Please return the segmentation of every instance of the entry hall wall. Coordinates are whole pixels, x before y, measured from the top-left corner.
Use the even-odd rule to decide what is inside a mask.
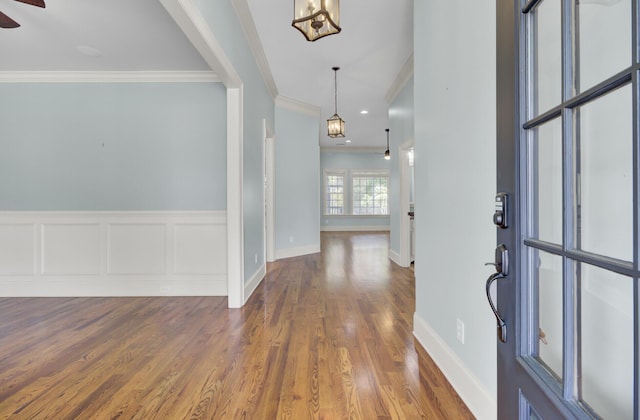
[[[414,49],[415,161],[416,297],[414,332],[478,419],[496,418],[496,334],[495,321],[486,300],[483,284],[492,270],[483,264],[493,259],[496,233],[491,218],[493,211],[496,178],[495,53],[495,1],[440,0],[414,2]],[[464,343],[457,339],[457,320],[465,325]]]

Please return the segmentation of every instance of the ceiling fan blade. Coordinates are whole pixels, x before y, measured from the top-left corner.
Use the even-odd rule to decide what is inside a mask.
[[[45,8],[45,4],[44,0],[14,0],[16,1],[31,5],[43,8]]]
[[[18,23],[5,14],[1,12],[0,13],[0,28],[16,28],[20,26]]]

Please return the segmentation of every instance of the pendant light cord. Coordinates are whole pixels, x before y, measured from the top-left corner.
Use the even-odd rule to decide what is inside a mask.
[[[337,114],[337,71],[341,68],[337,67],[333,67],[332,69],[334,70],[334,114],[338,115]]]

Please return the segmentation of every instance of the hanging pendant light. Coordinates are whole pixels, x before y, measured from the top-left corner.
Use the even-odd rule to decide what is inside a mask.
[[[331,67],[334,72],[334,98],[335,112],[333,116],[327,120],[328,136],[332,138],[340,138],[345,137],[345,121],[341,119],[337,112],[337,71],[341,68],[337,67]]]
[[[385,130],[387,134],[387,146],[386,150],[384,154],[384,159],[386,160],[390,160],[389,142],[389,128],[385,129]]]
[[[307,40],[312,42],[320,38],[325,36],[339,33],[341,30],[340,25],[339,0],[294,0],[294,18],[292,22],[292,26],[298,29],[304,35]]]

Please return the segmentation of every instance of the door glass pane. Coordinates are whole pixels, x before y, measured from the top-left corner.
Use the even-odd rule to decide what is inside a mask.
[[[581,287],[580,293],[581,303],[581,316],[580,321],[582,368],[582,400],[590,406],[601,416],[608,419],[633,419],[633,368],[634,364],[633,287],[633,279],[585,264],[579,264]]]
[[[532,130],[531,162],[533,195],[532,199],[533,227],[532,237],[549,242],[562,244],[562,125],[560,119],[556,119]]]
[[[631,23],[631,0],[578,0],[577,4],[578,24],[579,29],[578,33],[579,81],[579,90],[583,91],[608,78],[631,65],[631,42],[632,38]]]
[[[579,191],[581,195],[577,198],[581,204],[578,209],[579,221],[578,226],[578,248],[627,261],[632,261],[633,219],[633,200],[632,94],[631,87],[627,85],[605,96],[587,104],[579,110]]]
[[[532,13],[534,37],[533,66],[530,67],[534,73],[530,76],[533,82],[534,104],[533,109],[534,115],[538,115],[558,105],[561,101],[561,77],[562,73],[561,60],[561,2],[556,0],[545,0]]]
[[[524,414],[523,418],[520,420],[542,420],[542,418],[537,412],[534,407],[530,404],[526,397],[521,393],[520,395],[521,403],[524,409],[522,410]]]
[[[563,281],[562,258],[558,256],[536,250],[537,281],[538,305],[538,357],[557,378],[562,378],[563,356]]]

